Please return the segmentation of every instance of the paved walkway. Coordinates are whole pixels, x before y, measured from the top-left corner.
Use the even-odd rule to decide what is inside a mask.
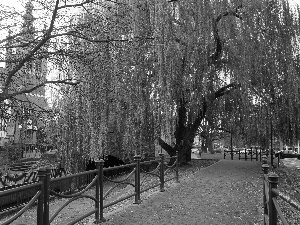
[[[168,225],[172,224],[177,225],[207,225],[242,225],[250,224],[248,225],[262,224],[262,174],[260,162],[252,161],[222,160],[217,163],[209,167],[202,169],[189,177],[180,180],[180,183],[167,188],[165,192],[157,192],[146,199],[142,199],[141,205],[130,205],[112,214],[104,216],[108,219],[103,225],[119,225],[127,224],[134,225],[138,224],[145,225]]]

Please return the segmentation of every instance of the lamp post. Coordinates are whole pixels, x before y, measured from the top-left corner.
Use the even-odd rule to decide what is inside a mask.
[[[271,146],[270,144],[271,150],[271,166],[273,166],[273,130],[272,117],[271,118],[270,129],[272,130],[270,131],[271,137],[271,144],[270,142]]]
[[[233,160],[233,143],[232,132],[232,128],[230,133],[231,141],[230,139],[231,145],[231,160]]]
[[[273,152],[274,154],[273,149],[273,116],[274,112],[273,114],[274,108],[274,100],[272,100],[270,104],[271,108],[271,112],[270,115],[271,113],[270,120],[271,120],[270,123],[270,134],[271,138],[270,142],[271,141],[270,145],[271,151],[271,166],[273,166],[273,156],[274,158]]]

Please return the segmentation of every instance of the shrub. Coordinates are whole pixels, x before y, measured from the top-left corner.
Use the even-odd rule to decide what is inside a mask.
[[[6,143],[4,146],[4,151],[3,151],[6,156],[8,161],[7,163],[10,164],[15,162],[22,158],[22,149],[21,145],[17,144]]]

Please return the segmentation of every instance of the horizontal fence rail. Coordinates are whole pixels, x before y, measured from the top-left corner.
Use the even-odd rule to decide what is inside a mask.
[[[278,223],[278,217],[279,217],[282,223],[282,224],[287,225],[289,224],[284,216],[280,207],[278,203],[278,197],[282,200],[284,201],[297,210],[300,211],[300,204],[278,190],[277,188],[279,177],[276,173],[270,172],[269,174],[269,166],[267,163],[267,157],[263,156],[262,166],[263,174],[263,196],[264,218],[264,224],[269,225],[277,225]]]
[[[165,182],[175,179],[175,182],[179,182],[178,155],[177,151],[176,156],[170,157],[166,157],[161,153],[159,159],[141,162],[141,156],[134,156],[134,163],[114,167],[104,168],[104,160],[96,161],[96,169],[80,173],[51,179],[51,169],[47,168],[41,168],[38,172],[38,182],[3,191],[0,191],[0,198],[13,194],[17,195],[22,192],[29,191],[34,192],[27,205],[4,223],[6,225],[17,219],[30,207],[37,203],[37,225],[48,225],[53,222],[62,210],[74,201],[81,198],[86,198],[94,201],[94,206],[88,212],[74,220],[64,224],[72,225],[77,223],[87,217],[94,215],[95,219],[95,224],[106,221],[104,217],[104,209],[134,196],[134,204],[141,204],[141,193],[158,186],[160,191],[163,192]],[[128,173],[125,178],[113,180],[104,175],[108,173],[106,172],[125,168]],[[50,215],[49,203],[50,199],[56,197],[69,199]],[[133,188],[116,199],[107,199],[111,192],[120,185]],[[115,184],[104,193],[104,185],[108,182]],[[86,194],[87,190],[93,187],[95,188],[95,194]],[[155,183],[146,183],[147,177],[156,177],[150,181]],[[157,182],[153,181],[157,178]],[[104,199],[107,202],[104,204]]]

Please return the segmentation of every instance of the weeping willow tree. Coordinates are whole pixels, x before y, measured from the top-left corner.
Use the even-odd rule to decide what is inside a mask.
[[[150,153],[154,151],[154,139],[172,156],[178,151],[181,163],[189,162],[193,139],[205,121],[213,120],[215,125],[225,124],[229,126],[228,120],[232,117],[232,122],[250,143],[260,136],[268,137],[271,118],[278,137],[285,138],[291,135],[296,138],[298,125],[299,67],[298,46],[299,27],[299,9],[291,7],[287,1],[267,1],[191,0],[170,2],[161,0],[125,1],[101,1],[101,7],[90,6],[75,29],[83,31],[80,35],[73,34],[70,39],[68,65],[83,82],[75,88],[70,88],[62,101],[61,127],[62,137],[67,136],[69,141],[60,141],[68,157],[77,152],[80,157],[87,155],[96,158],[104,154],[115,154],[122,158],[131,158],[135,154]],[[161,137],[166,135],[174,139],[174,145]],[[113,142],[111,136],[112,126],[117,138]],[[116,148],[110,147],[112,142],[117,144]],[[71,136],[72,131],[76,131],[77,135]],[[232,106],[228,108],[228,101]]]
[[[121,1],[117,3],[106,1],[101,1],[96,8],[94,3],[85,9],[89,12],[83,13],[82,18],[74,24],[75,30],[80,30],[82,35],[75,34],[68,39],[68,59],[65,65],[71,70],[74,78],[83,82],[73,88],[65,89],[63,96],[58,102],[57,108],[59,112],[56,124],[59,128],[59,133],[58,147],[66,159],[67,165],[71,165],[80,170],[84,168],[79,164],[88,158],[97,159],[109,154],[130,161],[137,153],[144,156],[154,154],[154,136],[155,115],[153,111],[153,103],[151,99],[153,92],[154,74],[152,66],[154,61],[153,52],[153,39],[150,18],[150,10],[147,3]]]
[[[163,41],[161,56],[165,59],[161,64],[163,64],[164,90],[171,90],[172,99],[177,109],[177,121],[175,130],[176,144],[173,148],[160,139],[160,144],[169,154],[174,155],[177,150],[183,163],[190,160],[190,151],[195,134],[212,106],[217,99],[231,97],[227,94],[237,89],[240,94],[232,97],[236,98],[240,95],[240,99],[249,100],[247,104],[241,104],[242,111],[235,113],[249,112],[244,107],[257,107],[251,98],[259,97],[262,110],[258,112],[260,121],[258,134],[263,133],[266,138],[269,134],[270,117],[275,125],[283,119],[286,128],[279,124],[276,128],[280,136],[285,136],[284,132],[294,131],[295,136],[298,117],[298,92],[299,79],[298,69],[299,65],[298,61],[299,9],[292,9],[288,1],[178,1],[171,6],[157,0],[157,4],[165,4],[161,7],[160,24],[164,24],[160,31],[160,36]],[[279,113],[287,109],[283,114]],[[166,88],[171,85],[170,89]]]

